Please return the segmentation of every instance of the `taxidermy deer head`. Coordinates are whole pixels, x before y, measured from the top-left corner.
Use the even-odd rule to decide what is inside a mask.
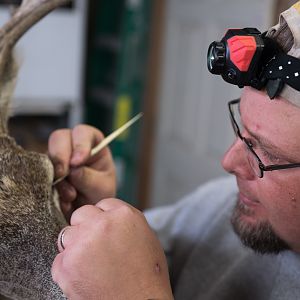
[[[14,45],[23,34],[40,19],[58,6],[65,4],[70,0],[23,0],[22,4],[14,13],[12,17],[0,30],[0,294],[11,299],[65,299],[59,288],[52,280],[50,271],[52,263],[57,252],[56,245],[57,235],[66,222],[59,208],[57,191],[52,187],[54,173],[52,164],[46,155],[26,151],[16,144],[13,138],[8,135],[7,126],[9,104],[12,95],[17,74],[17,69],[12,52]]]

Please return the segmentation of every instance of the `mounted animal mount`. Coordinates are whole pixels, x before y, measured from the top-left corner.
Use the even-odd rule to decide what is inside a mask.
[[[14,46],[21,36],[43,17],[56,8],[69,2],[69,0],[23,0],[21,6],[15,10],[13,16],[0,30],[0,295],[13,299],[66,299],[59,288],[51,279],[51,265],[57,253],[56,242],[59,231],[65,226],[66,222],[59,208],[57,191],[52,187],[54,173],[52,164],[46,155],[26,151],[16,144],[13,138],[9,136],[7,126],[9,107],[14,88],[17,75],[17,67],[13,55]]]

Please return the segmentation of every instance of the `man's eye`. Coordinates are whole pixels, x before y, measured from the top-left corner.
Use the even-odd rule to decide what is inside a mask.
[[[265,157],[270,161],[275,163],[279,163],[280,162],[280,158],[270,153],[263,149],[261,149],[262,152]]]
[[[248,138],[247,137],[247,141],[248,145],[252,148],[255,148],[255,142],[254,142]]]
[[[275,155],[270,153],[258,144],[256,144],[255,140],[251,140],[247,139],[248,142],[254,150],[254,151],[258,151],[257,154],[262,153],[263,157],[273,164],[279,164],[281,160],[280,158]]]

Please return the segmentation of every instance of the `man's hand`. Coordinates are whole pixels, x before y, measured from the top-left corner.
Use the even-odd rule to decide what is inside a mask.
[[[64,229],[63,240],[59,235],[58,242],[59,253],[55,258],[52,268],[52,278],[61,288],[67,298],[72,300],[89,299],[101,299],[105,300],[118,299],[130,300],[157,299],[165,300],[173,299],[169,281],[168,270],[165,256],[157,239],[147,223],[142,213],[128,204],[116,199],[105,199],[96,204],[96,206],[86,205],[76,210],[71,217],[71,225]]]
[[[48,146],[49,156],[54,165],[55,171],[55,178],[61,177],[70,171],[70,175],[57,186],[60,197],[60,204],[65,217],[69,220],[72,213],[75,209],[85,204],[94,204],[102,199],[110,197],[115,197],[116,189],[116,182],[115,169],[111,154],[107,147],[94,156],[90,158],[90,151],[95,146],[103,139],[103,134],[95,128],[87,125],[78,125],[73,130],[69,129],[63,129],[55,131],[50,135]]]

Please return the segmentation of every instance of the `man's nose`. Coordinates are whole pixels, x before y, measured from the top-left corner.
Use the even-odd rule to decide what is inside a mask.
[[[242,179],[249,180],[253,180],[257,178],[248,160],[247,155],[247,151],[246,146],[243,141],[239,138],[237,138],[234,142],[226,152],[223,157],[222,161],[222,165],[225,170],[230,173]]]

